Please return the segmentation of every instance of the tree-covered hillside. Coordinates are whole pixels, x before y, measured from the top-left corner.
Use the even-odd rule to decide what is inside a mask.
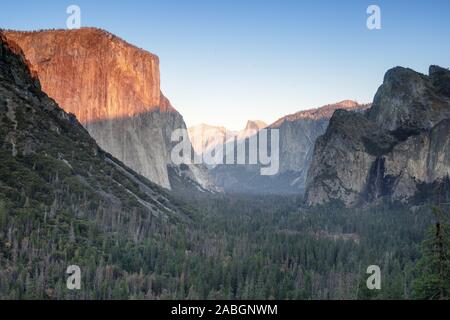
[[[421,278],[420,270],[415,265],[421,256],[420,245],[426,228],[434,217],[425,206],[412,211],[401,206],[388,205],[364,209],[345,209],[337,205],[312,209],[305,208],[297,197],[201,195],[178,199],[141,177],[101,150],[73,116],[67,114],[42,92],[36,79],[32,78],[20,50],[0,36],[0,299],[358,299],[377,298],[400,299],[413,297],[413,280]],[[369,291],[366,286],[368,265],[379,265],[382,277],[381,290]],[[72,264],[81,268],[81,290],[68,290],[66,269]]]

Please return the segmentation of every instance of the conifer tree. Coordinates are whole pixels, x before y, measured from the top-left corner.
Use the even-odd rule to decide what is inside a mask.
[[[449,217],[442,208],[437,207],[433,209],[436,218],[436,222],[429,230],[426,238],[422,244],[422,256],[417,265],[418,271],[420,272],[419,276],[413,283],[414,296],[418,299],[450,299],[450,230]]]

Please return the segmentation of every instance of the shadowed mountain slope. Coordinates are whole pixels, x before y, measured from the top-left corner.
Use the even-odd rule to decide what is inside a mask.
[[[437,66],[431,66],[428,76],[406,68],[396,67],[386,73],[383,84],[376,93],[372,107],[364,113],[354,114],[341,110],[335,113],[325,134],[317,140],[307,184],[307,203],[312,205],[321,204],[335,200],[341,201],[348,206],[375,202],[379,199],[386,198],[399,201],[424,200],[424,194],[430,193],[433,184],[447,183],[450,170],[450,71]]]
[[[160,91],[160,81],[159,60],[157,56],[134,46],[107,32],[96,28],[82,28],[75,30],[56,30],[28,32],[4,31],[5,36],[21,47],[33,70],[39,77],[43,90],[51,97],[67,112],[75,114],[83,125],[102,148],[148,179],[166,188],[171,189],[169,172],[182,172],[179,170],[169,170],[169,167],[175,167],[169,156],[173,146],[171,135],[174,130],[186,128],[183,118],[171,105],[169,101]],[[206,171],[200,167],[182,171],[183,176],[205,189],[211,188]]]
[[[315,142],[318,137],[325,133],[330,118],[336,110],[341,109],[352,111],[357,111],[366,109],[369,106],[360,104],[354,101],[346,100],[341,102],[324,106],[320,108],[307,110],[286,116],[278,120],[266,128],[279,130],[279,173],[273,176],[260,176],[260,165],[221,165],[211,170],[211,174],[219,186],[230,192],[286,194],[303,194],[305,187],[307,173],[310,166]]]

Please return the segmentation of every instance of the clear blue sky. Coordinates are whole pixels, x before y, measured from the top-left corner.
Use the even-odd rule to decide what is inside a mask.
[[[189,126],[200,122],[219,124],[235,129],[243,127],[247,119],[260,119],[270,123],[283,115],[345,99],[355,99],[361,102],[370,102],[382,81],[385,70],[398,65],[410,67],[421,72],[427,72],[429,64],[436,64],[450,68],[450,1],[398,0],[341,0],[320,1],[316,0],[192,0],[64,1],[17,1],[2,1],[0,8],[0,27],[24,30],[47,28],[65,28],[67,5],[74,4],[81,6],[82,26],[93,26],[103,28],[138,46],[157,54],[161,63],[162,90],[184,117]],[[366,26],[367,8],[371,4],[380,5],[382,15],[382,29],[369,31]]]

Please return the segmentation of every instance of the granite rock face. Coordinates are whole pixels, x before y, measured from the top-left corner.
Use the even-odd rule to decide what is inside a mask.
[[[131,221],[138,216],[146,221],[153,216],[166,219],[173,215],[178,217],[184,213],[175,206],[165,190],[141,176],[101,149],[73,114],[68,114],[41,90],[41,86],[35,74],[28,69],[33,65],[28,62],[19,47],[5,37],[0,30],[0,176],[0,193],[2,200],[7,200],[12,206],[23,207],[21,197],[26,198],[26,203],[50,219],[59,213],[66,214],[73,211],[80,216],[97,211],[96,219],[104,226],[110,223],[108,219],[116,213],[120,213]],[[124,223],[124,228],[129,227],[129,223]]]
[[[282,118],[269,127],[280,130],[280,174],[291,173],[295,178],[291,180],[290,185],[304,191],[306,181],[307,173],[310,167],[315,143],[318,137],[325,133],[326,129],[333,114],[337,110],[346,110],[349,112],[357,112],[366,109],[369,105],[360,104],[354,101],[346,100],[337,103],[324,106],[320,108],[303,111]]]
[[[183,118],[171,105],[160,90],[159,60],[157,56],[136,47],[105,31],[93,28],[83,28],[76,30],[62,30],[31,32],[5,32],[6,37],[22,48],[34,71],[38,76],[43,89],[67,112],[75,114],[79,120],[101,147],[123,162],[128,166],[152,181],[168,189],[171,188],[168,166],[172,166],[170,152],[172,147],[171,134],[173,130],[186,128]],[[209,182],[203,174],[197,179],[192,171],[191,177],[203,187],[208,188]]]
[[[302,111],[284,117],[267,127],[269,129],[278,129],[280,138],[280,151],[279,158],[280,168],[279,173],[273,176],[260,176],[260,166],[254,165],[218,166],[210,172],[219,186],[230,192],[262,193],[283,194],[301,194],[304,192],[307,173],[311,163],[315,142],[318,137],[325,133],[327,127],[330,119],[334,112],[339,109],[347,110],[350,112],[366,109],[369,105],[361,105],[354,101],[346,100],[341,102],[324,106],[320,108]]]
[[[376,93],[372,107],[363,113],[350,113],[343,111],[338,111],[333,115],[326,133],[317,140],[310,170],[308,174],[306,200],[309,205],[323,204],[335,200],[341,201],[347,206],[371,203],[383,198],[408,202],[418,195],[421,186],[446,180],[450,172],[450,126],[450,71],[436,66],[431,66],[428,77],[409,69],[398,67],[387,71],[383,84]]]

